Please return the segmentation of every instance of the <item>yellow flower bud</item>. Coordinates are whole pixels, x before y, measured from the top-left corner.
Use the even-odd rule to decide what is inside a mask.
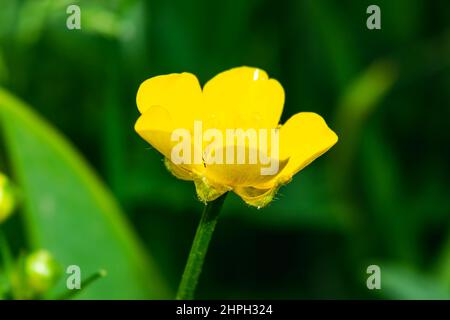
[[[32,291],[38,294],[42,294],[50,289],[55,285],[61,274],[61,267],[54,258],[48,251],[44,250],[39,250],[27,256],[25,260],[24,271],[26,279],[27,285]]]
[[[8,178],[4,174],[0,173],[0,224],[5,220],[12,214],[15,207],[15,199],[11,184]]]

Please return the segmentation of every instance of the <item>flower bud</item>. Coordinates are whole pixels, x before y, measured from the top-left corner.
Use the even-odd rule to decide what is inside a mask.
[[[55,285],[61,274],[61,267],[49,252],[45,250],[39,250],[27,256],[25,260],[24,271],[26,279],[27,285],[32,291],[38,294],[42,294],[50,289]]]
[[[15,199],[13,191],[12,186],[9,180],[4,174],[0,173],[0,224],[5,220],[12,214],[15,207]]]

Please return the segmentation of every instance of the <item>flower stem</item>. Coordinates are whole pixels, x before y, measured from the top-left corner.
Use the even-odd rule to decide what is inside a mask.
[[[216,225],[220,211],[227,193],[217,198],[217,199],[207,203],[204,208],[195,236],[178,290],[176,297],[177,300],[191,300],[194,298],[194,294],[203,265],[210,241]]]
[[[83,291],[84,289],[97,280],[106,276],[107,274],[106,270],[101,269],[90,276],[81,282],[80,289],[75,290],[75,289],[69,291],[61,295],[57,298],[54,300],[67,300],[72,299],[77,295]]]

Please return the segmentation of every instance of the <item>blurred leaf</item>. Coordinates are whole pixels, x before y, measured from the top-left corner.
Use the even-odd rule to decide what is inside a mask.
[[[337,133],[340,138],[339,144],[336,151],[338,152],[334,165],[337,169],[338,183],[343,183],[348,175],[352,158],[359,145],[361,132],[367,119],[381,99],[383,98],[392,87],[396,78],[397,74],[395,66],[391,63],[387,61],[377,61],[365,71],[348,87],[339,104],[336,117],[337,127]]]
[[[17,36],[19,43],[26,45],[32,44],[36,42],[40,37],[45,26],[46,20],[51,9],[52,5],[52,0],[42,0],[38,1],[32,0],[28,0],[20,7],[17,30]]]
[[[395,265],[396,266],[382,266],[381,271],[381,292],[389,298],[398,299],[411,299],[415,300],[422,299],[436,299],[443,300],[450,299],[450,291],[446,290],[444,286],[439,282],[424,275],[404,267]]]
[[[16,15],[19,7],[18,1],[12,0],[8,0],[6,1],[0,1],[1,10],[0,11],[0,41],[4,41],[11,33],[16,23],[17,19]]]
[[[340,120],[342,121],[351,122],[347,120],[364,120],[370,113],[376,105],[386,94],[393,84],[396,77],[396,70],[395,65],[388,61],[377,61],[361,74],[347,89],[340,104],[339,112]]]
[[[88,275],[102,268],[107,270],[109,276],[88,288],[79,297],[85,299],[98,298],[107,299],[128,298],[126,299],[161,298],[167,297],[166,288],[154,266],[147,258],[112,197],[85,162],[59,133],[58,133],[28,107],[4,90],[0,90],[0,121],[4,128],[7,150],[10,156],[12,168],[25,195],[25,222],[31,246],[35,249],[44,248],[50,251],[63,266],[74,264],[80,266],[83,275]]]
[[[104,36],[109,38],[120,38],[123,31],[124,26],[119,16],[112,11],[108,11],[101,7],[94,6],[90,6],[82,9],[82,30],[83,30]]]
[[[438,270],[437,270],[440,277],[448,290],[450,290],[450,236],[444,245],[442,255],[441,254],[440,259],[438,262]]]
[[[9,74],[8,73],[9,71],[5,61],[4,56],[1,49],[0,50],[0,83],[4,83],[8,78]]]
[[[407,201],[404,193],[405,187],[396,155],[393,149],[384,137],[383,133],[379,131],[378,127],[370,125],[365,131],[363,142],[361,148],[362,160],[360,165],[364,182],[364,190],[366,193],[369,210],[374,216],[370,218],[371,229],[375,231],[380,244],[386,248],[388,252],[400,259],[413,260],[417,259],[419,252],[414,250],[416,243],[417,218],[409,209],[408,203],[412,203],[414,199]],[[406,219],[409,223],[404,223]]]
[[[330,75],[335,77],[335,81],[339,89],[343,88],[348,82],[359,67],[360,63],[359,52],[356,48],[356,44],[354,38],[351,34],[348,20],[342,16],[343,11],[337,9],[338,4],[328,1],[320,1],[308,0],[303,2],[305,12],[308,13],[306,17],[310,19],[310,30],[321,43],[321,53],[332,71]]]

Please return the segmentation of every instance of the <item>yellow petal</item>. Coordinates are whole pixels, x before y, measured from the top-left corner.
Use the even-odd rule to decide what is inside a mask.
[[[258,208],[262,208],[269,204],[273,199],[278,190],[278,186],[266,189],[260,189],[252,187],[239,187],[232,190],[243,199],[246,203],[250,205]]]
[[[158,106],[153,106],[149,108],[140,116],[135,125],[135,131],[145,140],[166,157],[170,158],[172,148],[175,142],[171,142],[171,136],[173,128],[174,128],[172,116],[164,107]]]
[[[172,140],[172,135],[175,129],[179,129],[176,124],[179,122],[174,121],[172,116],[164,107],[156,106],[152,106],[145,111],[136,122],[135,127],[135,131],[154,148],[168,159],[172,159],[172,149],[182,141]],[[187,176],[195,173],[197,175],[202,174],[204,168],[202,164],[194,164],[192,160],[189,163],[177,165],[173,164],[171,160],[167,160],[166,166],[172,174],[178,178],[185,180],[192,180],[192,177]],[[193,154],[193,139],[190,135],[190,142],[191,154]]]
[[[154,106],[164,107],[171,115],[174,122],[178,128],[191,128],[195,119],[199,119],[208,112],[204,110],[202,102],[202,93],[200,85],[195,75],[186,73],[176,73],[158,76],[151,78],[143,82],[139,87],[136,100],[139,111],[143,114],[150,108]]]
[[[206,83],[203,90],[204,100],[209,112],[215,117],[216,122],[211,125],[220,128],[275,128],[278,124],[283,109],[284,99],[284,90],[278,81],[269,78],[266,72],[260,69],[249,67],[241,67],[228,70],[219,74]]]
[[[192,168],[190,168],[190,166],[181,165],[177,165],[173,163],[170,159],[166,158],[165,157],[164,162],[164,163],[169,172],[170,172],[177,178],[183,180],[189,181],[193,180],[193,175]]]
[[[265,156],[269,160],[269,164],[263,164],[257,159],[256,163],[249,163],[249,154],[252,152],[258,156],[259,154],[259,150],[253,150],[247,147],[245,149],[245,155],[246,155],[244,163],[239,163],[237,160],[237,149],[233,146],[224,146],[222,152],[224,161],[220,163],[205,164],[204,170],[202,174],[212,183],[217,184],[224,185],[231,188],[249,186],[258,186],[273,180],[282,169],[288,164],[288,159],[281,159]],[[227,163],[226,155],[229,148],[232,148],[236,151],[235,156],[231,163]],[[274,172],[270,174],[262,174],[263,170],[268,170],[271,164],[278,163],[278,166]],[[209,156],[205,154],[205,159],[209,159]]]
[[[314,113],[308,112],[302,112],[291,117],[280,129],[280,157],[289,159],[287,164],[277,177],[277,182],[284,183],[290,180],[295,174],[321,155],[334,145],[338,140],[337,136],[327,125],[322,117]]]

